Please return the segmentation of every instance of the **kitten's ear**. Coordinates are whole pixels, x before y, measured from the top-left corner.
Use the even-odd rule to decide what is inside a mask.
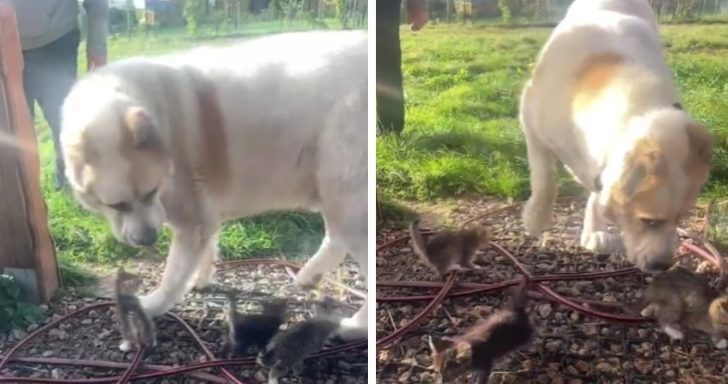
[[[720,307],[721,315],[728,317],[728,300],[721,302]]]

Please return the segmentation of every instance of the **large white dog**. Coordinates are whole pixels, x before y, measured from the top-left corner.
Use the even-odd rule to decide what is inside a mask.
[[[222,222],[267,211],[304,208],[322,213],[327,231],[320,248],[296,277],[300,285],[312,284],[319,275],[338,265],[348,252],[359,265],[362,276],[367,276],[367,37],[365,31],[290,33],[255,39],[225,47],[205,48],[157,58],[141,58],[119,61],[92,73],[77,82],[64,103],[61,139],[70,183],[78,199],[87,207],[106,216],[118,239],[134,246],[153,245],[163,222],[171,226],[173,238],[160,286],[141,300],[144,308],[152,317],[165,313],[192,288],[210,284],[218,254],[216,237]],[[366,336],[367,303],[353,317],[342,320],[341,336],[348,339]]]
[[[701,188],[708,178],[713,141],[707,130],[683,111],[671,73],[663,57],[656,19],[646,0],[575,0],[564,19],[556,28],[540,54],[535,70],[522,95],[520,120],[526,137],[530,170],[531,196],[523,212],[524,225],[530,235],[539,235],[552,225],[552,210],[557,191],[555,164],[558,159],[582,186],[591,192],[586,208],[580,244],[591,251],[608,253],[624,249],[629,260],[645,271],[662,271],[670,266],[677,241],[677,223],[694,204]],[[606,231],[608,223],[616,224],[621,233],[616,235]]]

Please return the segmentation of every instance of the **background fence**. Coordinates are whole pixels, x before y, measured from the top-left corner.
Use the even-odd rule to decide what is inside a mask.
[[[368,0],[110,0],[110,31],[112,35],[128,35],[155,33],[161,30],[176,30],[185,29],[192,34],[228,34],[241,32],[252,24],[263,22],[269,24],[277,22],[282,30],[289,29],[294,26],[298,29],[317,29],[362,28],[367,26],[367,10]]]

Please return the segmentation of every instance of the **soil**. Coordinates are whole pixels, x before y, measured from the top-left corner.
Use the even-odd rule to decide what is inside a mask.
[[[497,362],[489,383],[612,383],[725,383],[728,379],[728,351],[716,349],[705,334],[690,332],[684,341],[672,341],[651,323],[633,325],[602,321],[548,301],[532,299],[528,308],[530,317],[537,330],[537,337],[525,348]],[[578,241],[585,199],[577,198],[559,202],[555,214],[555,225],[539,242],[524,236],[520,217],[522,206],[500,201],[469,199],[455,202],[446,217],[441,217],[440,226],[432,222],[432,209],[427,217],[432,229],[472,221],[489,226],[494,234],[493,242],[512,252],[533,274],[570,273],[608,271],[632,267],[622,255],[595,255],[579,248]],[[377,351],[377,383],[432,383],[436,377],[429,367],[431,363],[427,341],[428,336],[457,335],[501,306],[507,294],[507,290],[489,294],[480,294],[446,299],[416,327],[410,330],[397,342]],[[650,277],[640,272],[625,276],[586,281],[547,282],[547,286],[565,296],[618,304],[637,302]],[[439,281],[435,274],[416,260],[408,240],[377,251],[377,281]],[[506,257],[491,246],[482,250],[481,270],[470,270],[458,273],[455,282],[495,283],[516,278],[519,272]],[[422,301],[377,302],[377,340],[407,324],[430,303]],[[377,287],[377,297],[435,295],[439,289]],[[406,235],[406,231],[384,221],[378,229],[378,246]],[[681,227],[694,234],[703,234],[705,225],[704,209],[696,209]],[[716,278],[716,270],[707,262],[689,256],[681,258],[680,262]],[[453,383],[468,383],[467,374]],[[486,213],[503,206],[510,208],[491,214]]]
[[[315,290],[307,291],[295,287],[283,267],[272,265],[240,265],[217,268],[215,283],[211,288],[188,294],[183,302],[174,307],[171,312],[179,316],[192,327],[215,356],[220,356],[227,330],[223,314],[225,302],[222,290],[234,290],[238,292],[238,307],[240,311],[258,312],[261,304],[273,297],[286,298],[288,302],[289,323],[309,318],[312,301],[327,295],[338,301],[340,313],[349,317],[361,305],[362,299],[354,297],[327,281],[321,282]],[[15,356],[26,357],[91,360],[129,363],[134,356],[133,352],[125,353],[118,349],[120,338],[113,307],[104,307],[65,321],[35,338],[21,348]],[[278,381],[282,383],[367,383],[367,349],[361,347],[319,358],[310,358],[300,367]],[[169,316],[155,319],[158,345],[147,352],[141,363],[177,367],[209,360],[184,327]],[[66,296],[52,303],[43,322],[31,325],[27,330],[17,330],[6,335],[0,335],[0,354],[6,353],[18,340],[39,327],[85,306],[109,301],[113,277],[109,276],[102,279],[94,297]],[[110,377],[122,374],[124,369],[54,366],[13,362],[1,371],[0,375],[65,379]],[[348,261],[327,276],[359,291],[366,291],[365,284],[358,278],[356,265]],[[143,276],[147,292],[156,286],[163,270],[163,264],[142,261],[127,268]],[[237,378],[246,383],[267,382],[267,370],[254,364],[227,367]],[[138,380],[133,383],[206,383],[211,381],[181,375],[157,379]],[[219,369],[197,370],[222,378]]]

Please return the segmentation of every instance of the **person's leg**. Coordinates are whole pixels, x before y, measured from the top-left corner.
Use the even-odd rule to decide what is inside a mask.
[[[401,0],[378,0],[376,10],[377,21],[376,32],[377,36],[376,77],[377,116],[378,120],[377,129],[383,133],[399,133],[403,130],[405,113],[401,61],[401,51],[399,31],[400,27],[400,18]]]
[[[36,63],[33,73],[37,93],[36,98],[51,129],[56,157],[56,173],[55,185],[57,190],[63,187],[65,183],[64,164],[59,139],[61,127],[61,106],[76,79],[77,73],[77,67],[78,47],[80,39],[80,32],[76,30],[45,46],[34,50],[38,60],[42,59],[42,63]]]

